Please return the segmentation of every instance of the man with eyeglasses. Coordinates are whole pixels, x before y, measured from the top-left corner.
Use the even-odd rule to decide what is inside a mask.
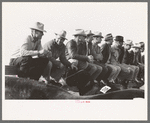
[[[40,22],[36,22],[30,29],[31,29],[31,35],[28,35],[27,37],[22,44],[12,55],[10,61],[10,65],[17,66],[18,68],[18,77],[28,78],[36,80],[40,80],[38,79],[40,78],[42,74],[44,78],[47,79],[48,79],[49,69],[45,69],[48,64],[48,58],[51,57],[51,53],[47,51],[42,48],[41,42],[42,36],[45,34],[42,32],[46,32],[44,29],[44,24]]]

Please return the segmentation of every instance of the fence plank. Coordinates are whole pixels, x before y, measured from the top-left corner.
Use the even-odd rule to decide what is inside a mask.
[[[5,75],[17,75],[18,71],[16,66],[13,66],[5,65]]]

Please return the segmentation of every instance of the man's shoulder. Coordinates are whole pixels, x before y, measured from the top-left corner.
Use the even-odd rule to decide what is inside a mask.
[[[69,40],[66,44],[67,45],[71,44],[75,44],[77,42],[73,39]]]
[[[103,42],[102,42],[97,45],[101,48],[103,48],[107,47],[107,43]]]
[[[55,41],[54,39],[53,39],[49,41],[44,44],[45,46],[48,45],[53,45]]]
[[[115,50],[115,45],[111,45],[111,49],[114,50]]]
[[[23,40],[23,43],[28,43],[32,41],[33,41],[33,39],[31,35],[29,35],[25,37],[25,40]]]

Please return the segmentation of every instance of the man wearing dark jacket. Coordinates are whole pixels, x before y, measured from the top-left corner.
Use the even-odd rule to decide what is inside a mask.
[[[115,82],[115,81],[121,70],[122,69],[118,66],[117,66],[110,64],[111,52],[111,46],[113,42],[113,37],[111,33],[110,33],[106,35],[104,40],[106,41],[100,44],[99,43],[100,50],[101,48],[101,53],[102,53],[104,57],[103,58],[101,61],[102,63],[106,65],[109,71],[111,71],[111,72],[108,78],[108,83],[109,81],[108,85],[111,86],[119,87]]]
[[[109,76],[111,72],[111,69],[108,70],[107,66],[105,66],[105,64],[100,61],[102,61],[104,57],[102,53],[101,52],[99,45],[98,47],[99,42],[100,44],[103,37],[101,33],[102,32],[97,32],[99,31],[95,32],[94,33],[92,43],[91,56],[92,54],[94,58],[94,62],[93,63],[98,65],[102,67],[103,69],[100,75],[100,76],[96,79],[100,82],[102,79],[104,83],[107,84],[107,79]]]
[[[94,79],[95,81],[98,76],[99,76],[102,71],[102,67],[101,67],[97,65],[93,64],[93,56],[91,55],[88,56],[88,51],[85,39],[86,37],[86,35],[84,31],[85,30],[79,29],[75,31],[74,36],[75,38],[71,40],[68,43],[67,41],[66,48],[66,56],[69,61],[74,64],[78,67],[78,70],[82,70],[87,71],[90,77],[90,81],[89,82],[94,84]],[[92,85],[91,86],[92,88]]]
[[[133,75],[132,79],[135,83],[140,82],[137,77],[139,72],[139,67],[134,65],[130,65],[132,64],[132,58],[130,52],[129,54],[129,49],[130,51],[131,47],[133,44],[131,40],[126,40],[124,43],[124,54],[122,62],[122,64],[130,66],[131,69],[130,69],[133,74]]]
[[[70,40],[66,45],[66,56],[69,61],[73,61],[73,64],[75,60],[77,66],[79,70],[83,69],[87,69],[90,75],[91,75],[91,79],[94,81],[99,75],[101,73],[102,69],[100,66],[97,66],[91,63],[93,60],[92,56],[87,56],[87,46],[85,40],[86,35],[84,31],[85,30],[76,30],[75,34],[74,32],[75,39]]]
[[[144,64],[141,63],[140,58],[141,58],[140,55],[140,51],[141,45],[137,43],[136,42],[132,48],[133,50],[130,51],[131,57],[131,65],[134,65],[139,67],[138,81],[139,80],[141,80],[139,81],[144,80]]]
[[[54,33],[56,34],[56,38],[44,44],[43,48],[46,50],[50,51],[52,53],[52,57],[49,58],[49,60],[51,63],[51,71],[50,75],[55,82],[56,83],[52,83],[58,85],[60,84],[58,83],[60,79],[65,72],[66,67],[70,67],[72,69],[77,69],[77,67],[72,64],[66,59],[65,52],[65,48],[66,48],[63,42],[66,40],[66,31],[63,30],[58,33]],[[60,58],[59,59],[59,60],[56,59]]]

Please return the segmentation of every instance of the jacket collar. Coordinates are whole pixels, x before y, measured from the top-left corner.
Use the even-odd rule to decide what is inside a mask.
[[[120,49],[116,44],[113,44],[112,47],[117,50],[121,50]]]
[[[56,47],[61,48],[63,47],[63,43],[62,45],[58,45],[55,38],[54,40],[53,38],[53,42]]]

